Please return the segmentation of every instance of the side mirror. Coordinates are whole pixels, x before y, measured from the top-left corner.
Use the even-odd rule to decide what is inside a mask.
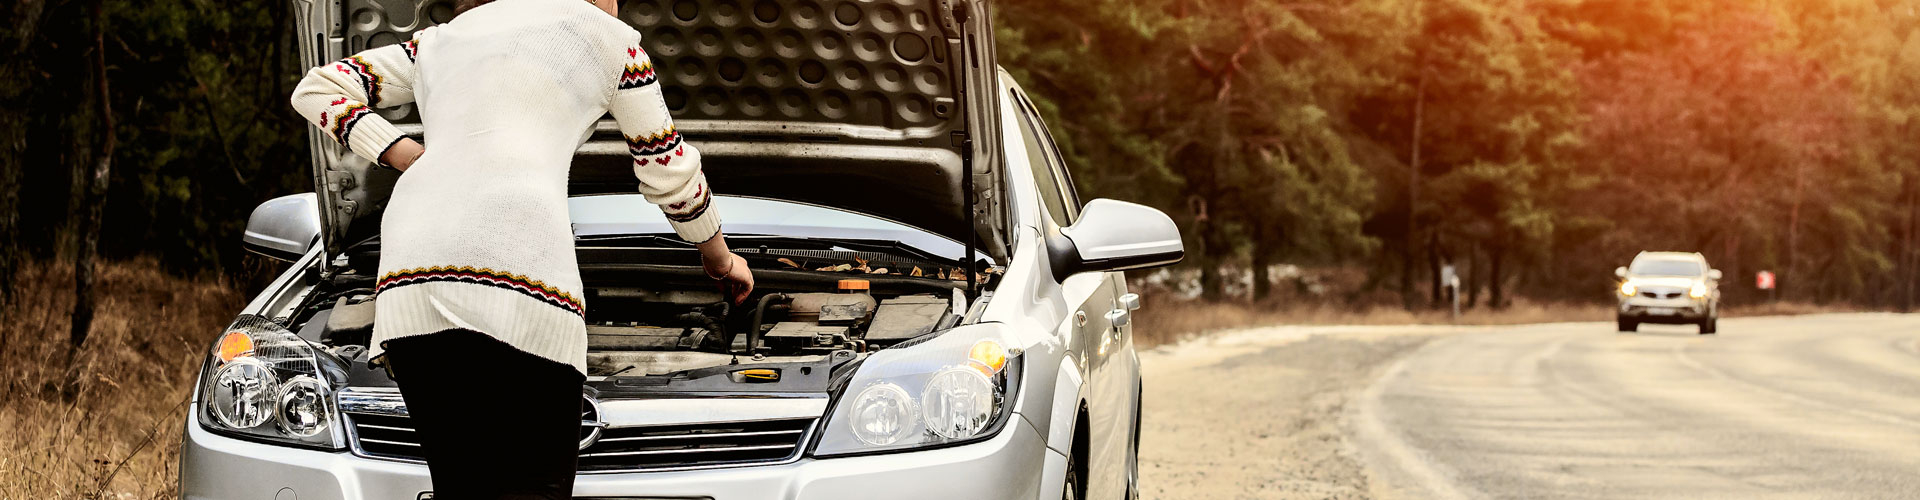
[[[1715,269],[1710,269],[1707,274],[1707,276],[1710,280],[1714,280],[1716,281],[1722,279],[1723,275],[1722,271]]]
[[[266,257],[291,262],[306,254],[318,240],[321,230],[317,200],[315,193],[303,193],[275,198],[259,205],[252,213],[243,235],[243,247],[247,250]]]
[[[1614,272],[1615,276],[1623,279],[1627,277],[1628,271],[1626,267],[1617,267]]]
[[[1047,244],[1050,262],[1055,280],[1063,280],[1077,273],[1129,270],[1163,266],[1179,262],[1184,256],[1184,246],[1178,229],[1169,216],[1156,209],[1142,205],[1108,199],[1095,199],[1085,205],[1079,220],[1072,226],[1060,229],[1058,236],[1049,236]]]

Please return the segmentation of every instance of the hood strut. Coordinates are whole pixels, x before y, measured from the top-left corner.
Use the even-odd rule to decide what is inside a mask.
[[[977,245],[979,238],[974,228],[977,228],[975,208],[978,197],[974,187],[973,170],[973,141],[969,139],[963,142],[962,157],[962,183],[964,219],[968,226],[964,257],[967,283],[967,296],[970,301],[978,297]]]

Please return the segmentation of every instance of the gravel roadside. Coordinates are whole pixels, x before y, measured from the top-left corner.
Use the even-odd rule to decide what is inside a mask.
[[[1227,332],[1141,352],[1146,383],[1140,468],[1143,499],[1370,499],[1367,471],[1344,432],[1343,414],[1348,403],[1390,363],[1452,328],[1437,327],[1274,327]]]

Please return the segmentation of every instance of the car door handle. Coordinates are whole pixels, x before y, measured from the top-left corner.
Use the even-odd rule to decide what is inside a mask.
[[[1119,300],[1121,307],[1128,311],[1132,311],[1140,309],[1141,305],[1141,297],[1135,293],[1126,293],[1119,298]]]
[[[1126,326],[1130,320],[1130,311],[1123,308],[1115,308],[1104,315],[1113,329],[1117,331],[1121,328]]]

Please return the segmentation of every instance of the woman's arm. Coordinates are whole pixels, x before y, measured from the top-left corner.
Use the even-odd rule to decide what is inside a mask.
[[[417,41],[370,49],[333,63],[312,68],[296,87],[291,97],[291,104],[299,114],[359,155],[380,165],[405,170],[424,150],[421,145],[407,137],[372,109],[406,104],[413,101],[415,78],[414,53]]]
[[[621,56],[625,63],[609,106],[629,146],[640,191],[648,201],[660,206],[679,236],[688,241],[698,243],[704,266],[709,276],[721,282],[730,299],[737,304],[752,290],[753,281],[744,259],[730,252],[720,231],[720,218],[711,206],[711,191],[701,170],[700,151],[684,141],[674,126],[663,99],[654,68],[645,51],[639,47],[637,35]]]

